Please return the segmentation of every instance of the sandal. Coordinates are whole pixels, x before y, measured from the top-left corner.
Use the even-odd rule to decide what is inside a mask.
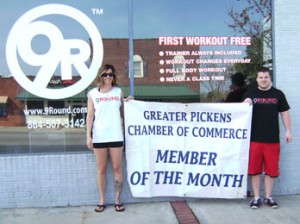
[[[97,205],[96,209],[95,207],[95,212],[103,212],[105,210],[106,206],[107,205]]]
[[[125,209],[124,205],[122,204],[115,204],[115,211],[118,212],[123,212]]]

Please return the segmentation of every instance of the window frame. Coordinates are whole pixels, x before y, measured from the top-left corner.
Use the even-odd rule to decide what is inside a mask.
[[[144,64],[143,60],[141,56],[137,54],[136,53],[133,57],[133,65],[134,77],[137,78],[143,78],[144,76]]]
[[[173,73],[173,77],[180,77],[185,78],[186,76],[185,70],[186,66],[184,63],[174,63],[173,66],[173,71],[181,70],[181,72],[179,73],[174,73],[176,72]],[[177,55],[173,57],[174,61],[175,62],[179,60],[183,60],[185,59],[183,55]]]

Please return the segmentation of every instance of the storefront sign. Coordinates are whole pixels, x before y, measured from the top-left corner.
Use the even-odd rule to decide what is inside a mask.
[[[6,51],[7,63],[10,70],[17,82],[25,89],[34,95],[48,99],[61,99],[73,96],[87,88],[95,78],[97,71],[102,63],[103,57],[103,46],[101,36],[97,28],[91,19],[83,13],[77,9],[66,5],[58,4],[47,4],[31,9],[19,18],[13,26],[10,32],[7,40]],[[55,23],[46,18],[51,15],[66,17],[78,23],[78,29],[82,27],[87,31],[87,37],[90,37],[93,48],[93,54],[89,44],[86,40],[80,39],[65,39],[64,34]],[[61,81],[72,80],[72,68],[74,67],[81,77],[79,81],[72,85],[61,89],[52,89],[47,87],[53,75],[58,67],[60,67]],[[48,49],[45,53],[41,54],[36,53],[31,44],[33,39],[40,35],[47,37],[50,43]],[[21,62],[29,66],[38,67],[37,74],[30,74],[35,77],[33,81],[28,78],[26,73],[20,63]],[[92,60],[89,66],[87,64],[92,54],[93,56]],[[76,50],[76,54],[71,52]]]

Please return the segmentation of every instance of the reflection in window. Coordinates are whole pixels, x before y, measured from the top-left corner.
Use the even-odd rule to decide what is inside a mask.
[[[174,61],[175,63],[173,65],[174,72],[173,75],[175,77],[185,77],[185,64],[180,62],[183,60],[184,60],[184,56],[180,55],[178,55],[174,57]]]
[[[59,114],[65,114],[64,109],[62,109],[66,106],[65,105],[64,101],[48,101],[48,110],[50,110],[57,109],[59,112]],[[55,115],[57,114],[52,114]]]
[[[5,103],[0,103],[0,117],[6,117],[7,115],[7,104]]]
[[[59,108],[64,108],[65,106],[65,102],[63,101],[48,101],[48,107]]]
[[[44,101],[27,101],[27,109],[44,109]]]
[[[134,55],[133,59],[134,61],[134,77],[144,77],[143,64],[143,60],[141,56],[139,55]]]
[[[7,111],[8,107],[7,105],[8,97],[6,96],[0,96],[0,117],[7,117],[8,115]]]

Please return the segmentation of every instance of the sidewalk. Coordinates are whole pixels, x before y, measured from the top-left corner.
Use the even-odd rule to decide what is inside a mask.
[[[186,202],[182,201],[182,203],[171,202],[147,203],[126,204],[126,208],[125,212],[116,213],[113,206],[107,206],[103,213],[98,213],[94,212],[94,206],[53,208],[8,209],[0,209],[0,224],[7,224],[74,224],[114,223],[131,224],[165,224],[183,224],[185,223],[196,224],[196,221],[191,222],[188,211],[182,211],[180,219],[180,205]],[[200,199],[190,200],[186,203],[196,219],[201,224],[245,224],[260,223],[277,224],[281,223],[288,224],[296,224],[300,223],[300,195],[292,195],[288,196],[279,196],[275,197],[280,207],[277,209],[271,209],[264,206],[258,209],[249,209],[249,199],[228,200],[226,199]],[[182,215],[186,214],[186,218],[182,222]]]

